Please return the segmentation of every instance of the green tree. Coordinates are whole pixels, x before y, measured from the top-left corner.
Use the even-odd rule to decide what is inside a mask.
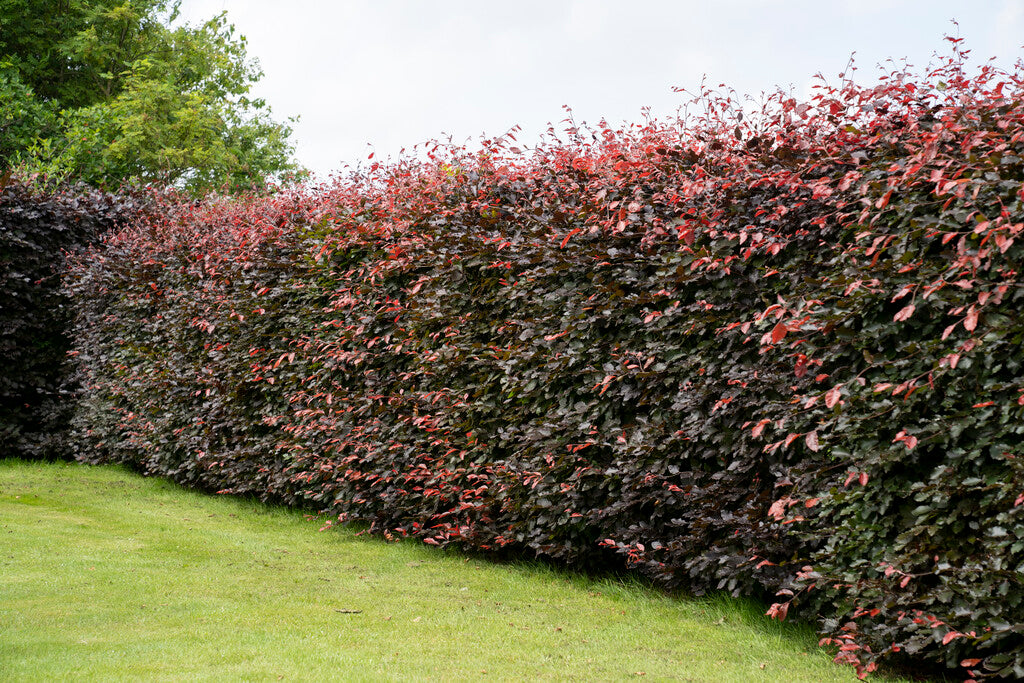
[[[274,120],[265,102],[250,95],[251,86],[263,76],[258,64],[246,56],[246,43],[222,13],[199,26],[176,25],[180,0],[0,0],[0,154],[7,164],[57,181],[76,180],[107,187],[126,181],[172,184],[198,193],[223,187],[238,189],[257,185],[297,170],[291,158],[290,127]]]

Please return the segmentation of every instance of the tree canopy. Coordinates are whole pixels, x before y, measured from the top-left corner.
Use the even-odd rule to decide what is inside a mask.
[[[196,193],[226,187],[233,190],[259,185],[298,169],[291,158],[290,127],[273,119],[267,103],[251,95],[250,89],[263,75],[258,63],[247,56],[245,37],[238,35],[223,13],[195,26],[178,23],[180,0],[0,0],[0,156],[5,164],[43,175],[52,181],[76,180],[99,186],[116,186],[125,181],[170,184]]]

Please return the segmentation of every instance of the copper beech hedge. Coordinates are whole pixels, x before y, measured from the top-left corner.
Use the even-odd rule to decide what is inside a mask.
[[[730,96],[700,92],[687,120],[577,129],[523,152],[510,136],[486,142],[482,152],[435,146],[427,159],[373,163],[332,184],[256,197],[192,202],[161,196],[159,206],[77,261],[69,291],[77,302],[76,350],[88,387],[74,419],[87,459],[124,463],[203,489],[253,495],[369,523],[372,533],[512,556],[539,556],[587,568],[632,567],[667,587],[768,597],[771,615],[817,621],[825,645],[864,675],[882,662],[948,666],[965,678],[1024,677],[1024,287],[1024,73],[968,68],[955,40],[952,55],[929,74],[888,73],[871,86],[823,83],[806,104],[780,93],[743,118]]]

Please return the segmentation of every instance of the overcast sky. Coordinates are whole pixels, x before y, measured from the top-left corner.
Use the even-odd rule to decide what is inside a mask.
[[[258,59],[266,75],[256,92],[269,102],[277,119],[298,115],[294,138],[298,160],[322,177],[365,159],[372,150],[381,159],[424,141],[450,135],[458,142],[502,134],[517,124],[523,129],[517,138],[528,146],[565,117],[563,105],[571,106],[577,121],[639,122],[646,106],[657,116],[671,116],[686,99],[672,87],[697,90],[705,73],[709,84],[723,83],[750,96],[781,87],[806,96],[816,72],[835,80],[855,51],[860,80],[874,80],[878,65],[891,58],[925,68],[934,54],[949,51],[943,37],[959,30],[976,62],[993,57],[1006,68],[1024,55],[1024,0],[520,0],[500,2],[454,0],[182,0],[183,20],[196,23],[223,11],[248,40],[248,54]]]

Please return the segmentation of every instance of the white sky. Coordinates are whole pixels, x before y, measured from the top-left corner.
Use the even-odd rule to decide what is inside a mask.
[[[685,100],[672,86],[696,91],[705,73],[711,86],[725,83],[740,93],[755,95],[781,87],[806,96],[816,72],[834,81],[855,51],[860,80],[874,80],[878,65],[891,58],[924,68],[936,52],[946,55],[954,18],[976,64],[991,57],[1007,68],[1024,54],[1024,0],[517,0],[498,3],[478,0],[182,0],[183,19],[195,23],[223,11],[248,40],[248,54],[258,59],[266,75],[255,91],[269,102],[278,120],[299,115],[294,136],[298,161],[321,176],[365,160],[372,150],[381,159],[419,143],[451,135],[457,143],[500,134],[521,125],[520,142],[530,146],[553,122],[558,129],[569,104],[577,121],[639,122],[645,106],[658,116],[671,116]]]

